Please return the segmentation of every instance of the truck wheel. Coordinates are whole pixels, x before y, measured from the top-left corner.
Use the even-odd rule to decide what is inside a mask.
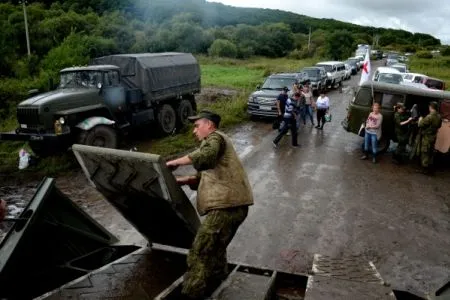
[[[179,105],[177,109],[177,120],[179,125],[182,126],[186,126],[189,122],[188,117],[193,115],[193,108],[191,102],[187,100],[182,100]]]
[[[171,106],[167,104],[163,104],[159,110],[158,115],[158,121],[160,129],[164,134],[172,134],[176,127],[176,113],[172,106]]]
[[[86,137],[85,144],[91,146],[102,147],[116,149],[118,146],[118,137],[116,131],[112,128],[108,126],[102,125],[98,125],[91,129],[88,133]]]

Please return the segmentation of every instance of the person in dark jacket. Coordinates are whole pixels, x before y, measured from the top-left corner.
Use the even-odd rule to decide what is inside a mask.
[[[403,103],[398,103],[395,107],[396,112],[394,117],[395,123],[395,132],[397,139],[398,143],[397,148],[393,156],[395,162],[403,164],[406,152],[406,147],[409,141],[410,131],[409,125],[413,119],[407,112]]]
[[[1,223],[4,219],[6,215],[6,201],[2,199],[0,199],[0,221]]]

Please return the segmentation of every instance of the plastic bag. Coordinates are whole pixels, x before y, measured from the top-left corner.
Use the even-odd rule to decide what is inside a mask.
[[[30,155],[26,150],[22,149],[19,152],[19,167],[17,167],[21,170],[26,168],[29,166],[30,156]]]

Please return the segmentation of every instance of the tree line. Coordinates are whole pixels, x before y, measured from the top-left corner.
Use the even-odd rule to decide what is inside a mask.
[[[239,8],[198,0],[70,0],[56,2],[47,0],[29,1],[26,7],[31,50],[31,56],[27,56],[27,46],[25,36],[23,6],[17,1],[0,1],[0,111],[10,99],[25,95],[18,93],[33,85],[45,90],[49,79],[57,79],[58,70],[68,66],[87,64],[91,58],[111,54],[124,53],[176,51],[239,58],[246,58],[254,55],[272,57],[291,56],[297,58],[316,56],[337,59],[342,59],[351,55],[359,42],[371,44],[375,33],[379,36],[380,46],[409,47],[415,52],[419,40],[422,47],[433,47],[440,44],[439,40],[427,34],[415,34],[401,30],[383,29],[360,26],[334,20],[318,19],[278,10]],[[20,81],[20,87],[15,87],[9,82],[4,82],[8,77]],[[308,48],[308,33],[312,29],[311,42]]]

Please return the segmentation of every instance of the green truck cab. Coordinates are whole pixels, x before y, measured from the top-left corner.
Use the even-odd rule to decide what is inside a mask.
[[[446,139],[450,139],[450,137],[445,130],[449,123],[450,115],[448,111],[450,104],[450,92],[418,88],[405,85],[393,84],[378,82],[367,81],[360,85],[357,89],[353,90],[354,96],[349,103],[347,110],[347,115],[342,124],[343,128],[347,131],[358,135],[361,126],[366,120],[372,109],[372,105],[374,101],[381,104],[381,112],[383,116],[382,131],[382,136],[379,145],[379,151],[387,151],[391,140],[397,141],[394,129],[394,107],[397,103],[401,102],[405,104],[407,110],[410,110],[414,104],[417,104],[420,116],[426,116],[428,113],[428,105],[431,101],[435,101],[439,104],[441,116],[444,122],[441,128],[442,134],[438,134],[438,139]],[[449,149],[440,152],[447,153]]]
[[[0,140],[27,140],[35,154],[43,156],[58,150],[65,150],[74,143],[113,148],[118,148],[121,134],[145,125],[146,130],[157,130],[167,135],[189,123],[187,117],[193,114],[196,110],[195,94],[200,92],[200,66],[192,54],[180,53],[144,53],[142,54],[129,54],[113,55],[93,59],[88,66],[67,68],[60,71],[60,83],[56,90],[32,97],[20,103],[17,108],[17,118],[19,126],[14,133],[0,133]]]

